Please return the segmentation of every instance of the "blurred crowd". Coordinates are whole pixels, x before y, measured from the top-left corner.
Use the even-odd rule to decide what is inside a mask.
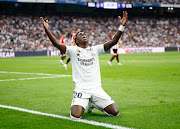
[[[75,1],[90,2],[113,2],[126,3],[130,3],[132,4],[137,3],[144,3],[159,4],[180,4],[180,0],[57,0],[60,1]]]
[[[137,18],[133,19],[129,19],[127,23],[123,34],[121,38],[122,43],[126,48],[139,47],[173,47],[180,46],[180,20],[175,18],[171,19],[158,19],[160,20],[149,18]],[[43,26],[39,17],[7,16],[0,16],[0,51],[16,51],[39,50],[51,50],[56,49],[52,45],[47,36],[44,30]],[[106,18],[98,17],[100,18],[84,17],[75,17],[69,16],[59,17],[54,16],[45,18],[49,20],[50,29],[54,36],[59,40],[64,34],[73,35],[78,27],[79,28],[88,35],[89,43],[91,45],[95,45],[104,43],[110,39],[111,35],[115,34],[119,26],[119,22],[118,18]],[[71,35],[67,37],[71,41]]]

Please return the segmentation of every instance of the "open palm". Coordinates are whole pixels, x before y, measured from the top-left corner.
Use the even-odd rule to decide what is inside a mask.
[[[118,16],[121,26],[122,24],[123,26],[126,25],[127,19],[128,19],[128,15],[127,11],[123,11],[123,16],[122,20],[120,16]]]

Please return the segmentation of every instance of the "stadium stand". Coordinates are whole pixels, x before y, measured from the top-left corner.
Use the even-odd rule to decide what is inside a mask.
[[[45,16],[45,18],[49,20],[50,28],[54,35],[58,39],[65,33],[69,33],[73,34],[78,27],[88,35],[90,45],[100,44],[108,41],[119,25],[118,20],[115,20],[119,14],[123,10],[119,9],[115,10],[97,9],[89,8],[86,6],[66,4],[38,4],[32,3],[0,2],[0,12],[1,10],[0,19],[0,51],[30,51],[47,50],[51,50],[56,49],[51,44],[45,33],[39,16]],[[132,4],[137,3],[142,4],[146,3],[161,4],[171,4],[170,7],[166,7],[162,8],[158,6],[156,9],[151,9],[147,6],[140,7],[138,8],[134,7],[128,10],[129,14],[131,15],[125,29],[125,32],[121,38],[122,42],[126,48],[151,47],[180,47],[180,31],[179,8],[180,1],[178,0],[112,0],[108,0],[108,1],[124,3],[130,3]],[[71,1],[94,2],[104,2],[104,0],[56,0],[56,2],[61,1]],[[172,4],[178,5],[178,8],[174,9]],[[84,14],[80,13],[84,11]]]
[[[42,24],[39,17],[12,16],[1,16],[0,19],[0,51],[9,51],[11,50],[15,51],[38,50],[50,50],[54,49],[51,44],[44,32]],[[179,19],[175,18],[171,19],[159,19],[161,20],[147,18],[137,19],[136,18],[128,21],[127,26],[126,24],[125,32],[121,38],[123,43],[125,47],[168,47],[175,47],[180,45],[180,24]],[[84,17],[73,17],[69,16],[63,17],[58,17],[55,16],[51,17],[46,17],[49,21],[50,27],[53,33],[59,40],[63,33],[71,32],[72,33],[79,27],[83,31],[88,34],[89,39],[89,43],[92,45],[103,43],[110,39],[110,35],[116,30],[119,25],[118,21],[113,18],[106,18],[98,17],[100,18]],[[96,39],[97,42],[94,42],[94,39]]]
[[[107,0],[109,1],[105,0],[57,0],[60,1],[73,1],[88,2],[112,2],[127,3],[132,3],[130,4],[139,3],[146,3],[161,4],[180,4],[180,1],[178,0]]]

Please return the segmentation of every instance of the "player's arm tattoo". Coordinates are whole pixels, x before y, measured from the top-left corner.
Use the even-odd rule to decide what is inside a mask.
[[[121,38],[122,32],[123,31],[117,31],[115,35],[112,40],[105,43],[104,46],[104,50],[107,51],[108,50],[113,46],[118,43],[120,36]]]

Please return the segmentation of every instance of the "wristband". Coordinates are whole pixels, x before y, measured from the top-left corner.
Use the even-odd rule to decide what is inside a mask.
[[[125,27],[126,26],[120,25],[119,29],[118,30],[123,32]]]

